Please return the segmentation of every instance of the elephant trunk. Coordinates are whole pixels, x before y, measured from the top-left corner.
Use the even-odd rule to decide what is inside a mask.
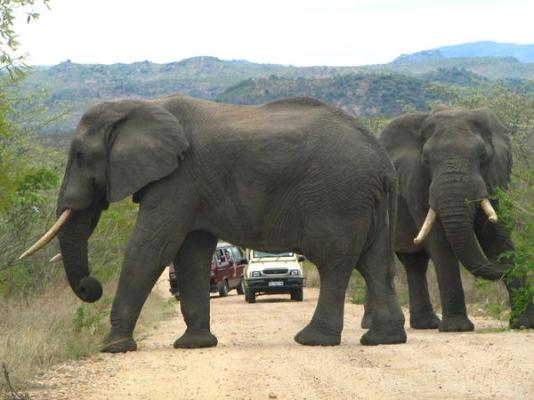
[[[99,281],[94,278],[90,277],[88,262],[88,240],[98,222],[102,210],[97,207],[91,207],[86,209],[74,211],[72,216],[68,222],[63,227],[58,235],[64,266],[69,284],[76,295],[82,300],[86,302],[95,302],[102,296],[102,287]]]
[[[470,182],[462,175],[457,175],[457,179],[452,180],[448,179],[446,183],[438,184],[436,188],[440,194],[439,199],[436,203],[436,208],[451,248],[461,263],[474,275],[493,280],[502,278],[509,265],[496,260],[489,261],[481,248],[475,235],[474,226],[475,216],[479,202],[474,199],[485,197],[485,186],[482,191],[479,186]]]

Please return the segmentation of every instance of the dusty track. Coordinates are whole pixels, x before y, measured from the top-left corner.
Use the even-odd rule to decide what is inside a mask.
[[[218,336],[219,344],[216,348],[195,350],[173,350],[172,343],[185,327],[178,306],[175,319],[158,323],[139,344],[139,352],[115,355],[101,354],[90,359],[57,367],[34,383],[42,387],[31,392],[32,399],[73,399],[96,400],[142,399],[426,399],[534,399],[534,331],[518,332],[479,333],[503,326],[500,322],[489,320],[474,320],[478,333],[439,333],[435,331],[417,331],[408,329],[408,343],[404,345],[365,347],[358,343],[363,331],[358,327],[363,311],[361,306],[346,304],[345,327],[341,346],[321,348],[299,346],[292,338],[310,319],[315,307],[318,290],[306,289],[303,303],[290,302],[287,296],[260,296],[256,304],[248,304],[233,291],[227,298],[212,297],[212,331]],[[166,294],[166,281],[157,289]]]

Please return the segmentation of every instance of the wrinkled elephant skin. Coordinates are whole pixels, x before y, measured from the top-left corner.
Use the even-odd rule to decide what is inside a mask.
[[[318,266],[321,282],[321,294],[311,322],[295,339],[303,345],[337,345],[341,338],[345,290],[352,270],[357,267],[365,277],[378,312],[373,316],[373,327],[362,339],[363,344],[405,343],[404,319],[393,289],[394,260],[390,219],[395,219],[396,180],[393,167],[374,136],[355,120],[341,111],[310,98],[289,98],[258,106],[237,106],[175,96],[151,101],[125,100],[98,104],[87,111],[77,127],[58,201],[58,215],[69,208],[74,215],[62,229],[59,236],[65,269],[74,292],[83,299],[94,300],[100,296],[92,280],[88,286],[87,242],[97,223],[101,212],[108,204],[132,195],[140,205],[137,223],[127,248],[111,315],[111,329],[102,351],[121,352],[137,349],[132,334],[142,306],[165,265],[175,261],[181,309],[187,326],[186,332],[173,345],[178,348],[207,347],[217,345],[217,339],[210,331],[209,286],[210,260],[219,238],[239,246],[271,252],[292,251],[302,254]]]
[[[396,254],[406,269],[410,295],[410,323],[413,328],[422,329],[438,328],[442,331],[469,331],[475,328],[467,315],[459,268],[459,262],[476,276],[491,280],[504,280],[513,305],[515,289],[526,288],[526,278],[510,278],[505,274],[513,265],[513,245],[509,235],[498,222],[499,203],[491,198],[497,188],[507,189],[510,177],[512,158],[508,131],[491,109],[483,108],[473,110],[440,109],[433,112],[408,114],[394,119],[380,135],[379,141],[384,146],[396,169],[399,182],[398,211],[396,234]],[[442,321],[434,313],[429,297],[426,276],[427,265],[430,257],[435,265],[441,298]],[[511,321],[512,327],[534,328],[534,308],[531,304],[517,321]],[[499,257],[507,251],[511,256]]]

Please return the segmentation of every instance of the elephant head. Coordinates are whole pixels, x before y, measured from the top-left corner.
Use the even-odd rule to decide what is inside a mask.
[[[97,301],[103,292],[100,283],[89,275],[87,251],[87,242],[98,222],[102,210],[106,209],[109,203],[118,201],[128,196],[139,192],[143,187],[168,175],[178,167],[179,160],[189,145],[183,129],[176,117],[164,108],[155,103],[137,100],[124,100],[98,104],[87,111],[78,124],[70,149],[66,170],[60,190],[57,209],[58,221],[37,243],[21,256],[21,258],[31,254],[41,248],[58,233],[62,256],[68,280],[75,294],[83,300],[89,302]]]
[[[382,135],[382,141],[396,166],[399,178],[401,194],[412,208],[421,215],[428,214],[418,235],[414,240],[415,244],[421,243],[429,232],[436,217],[440,220],[452,249],[464,266],[480,275],[495,279],[501,278],[504,265],[498,265],[497,254],[491,253],[491,245],[485,242],[477,230],[480,226],[497,222],[497,215],[489,199],[496,187],[507,188],[511,169],[511,148],[508,133],[492,110],[485,108],[471,110],[443,109],[428,113],[418,113],[399,118],[392,129],[396,129],[394,135]],[[486,254],[493,260],[488,261]]]

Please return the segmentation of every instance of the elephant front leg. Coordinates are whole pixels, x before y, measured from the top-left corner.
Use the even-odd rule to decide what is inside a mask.
[[[137,350],[137,345],[133,338],[133,332],[141,310],[148,296],[166,265],[160,261],[161,253],[161,247],[155,248],[143,245],[135,238],[139,235],[135,234],[129,244],[124,261],[115,298],[113,303],[110,317],[111,323],[111,331],[105,339],[101,351],[114,353],[132,351]]]
[[[474,330],[474,325],[467,316],[464,293],[461,280],[459,266],[457,259],[445,238],[444,233],[440,240],[439,235],[440,226],[436,223],[427,241],[428,248],[436,269],[438,283],[442,310],[442,320],[439,326],[439,331],[446,332],[453,332],[470,331]]]
[[[179,214],[177,212],[175,218],[166,217],[160,214],[156,208],[149,208],[145,211],[142,207],[139,213],[137,223],[127,248],[119,280],[118,286],[110,315],[111,329],[105,340],[101,351],[114,353],[132,351],[138,349],[133,337],[133,332],[143,306],[152,289],[166,266],[174,259],[185,236],[178,227]],[[186,224],[188,219],[182,218],[182,223]]]
[[[217,238],[211,234],[206,232],[197,231],[189,234],[186,238],[175,261],[180,299],[180,306],[187,327],[185,333],[173,343],[175,348],[193,348],[212,347],[217,345],[217,339],[210,331],[210,269],[211,259],[217,243]]]

